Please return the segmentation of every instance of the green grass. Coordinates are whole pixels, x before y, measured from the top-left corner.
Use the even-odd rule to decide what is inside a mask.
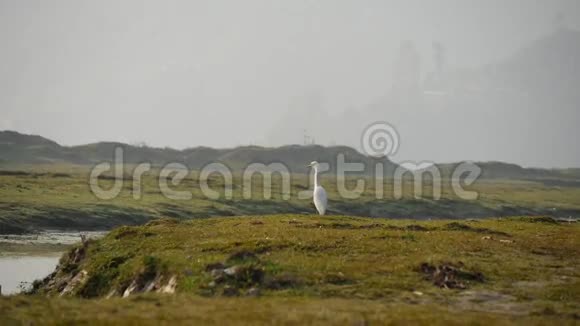
[[[451,324],[527,323],[536,324],[555,323],[574,324],[580,302],[580,225],[553,223],[550,219],[518,218],[457,222],[448,220],[424,221],[361,218],[348,216],[274,215],[199,219],[184,221],[166,219],[153,221],[144,226],[128,226],[115,229],[104,238],[74,248],[63,257],[56,276],[36,284],[36,295],[0,298],[0,321],[59,323],[86,321],[96,323],[116,322],[193,321],[214,324],[232,323],[249,324],[285,323],[298,324],[327,322],[336,324],[393,323]],[[421,263],[437,264],[463,264],[462,271],[483,274],[483,282],[465,279],[467,290],[445,289],[435,286],[420,270]],[[173,277],[177,278],[176,295],[152,294],[136,295],[126,299],[103,299],[108,295],[120,296],[133,282],[146,283],[155,279],[163,283]],[[222,263],[224,268],[235,266],[242,272],[213,284],[212,266]],[[88,276],[72,290],[68,298],[57,298],[63,287],[59,282],[69,280],[83,270]],[[260,298],[250,298],[245,295],[250,288],[260,288]],[[49,294],[53,299],[40,299]]]
[[[93,300],[61,299],[48,300],[38,297],[0,298],[0,319],[9,325],[27,324],[58,325],[68,324],[125,325],[193,324],[208,325],[383,325],[538,325],[576,325],[573,319],[551,314],[547,311],[539,314],[523,316],[475,311],[459,311],[439,305],[414,303],[402,304],[376,301],[349,299],[260,298],[203,298],[186,295],[164,296],[145,295],[124,299]]]
[[[100,200],[91,193],[88,182],[88,168],[81,166],[57,165],[21,167],[21,173],[0,173],[0,233],[15,233],[41,229],[75,229],[86,230],[109,229],[117,225],[140,224],[152,219],[163,217],[188,218],[258,214],[275,214],[286,213],[301,214],[315,212],[310,199],[298,199],[298,192],[309,188],[306,175],[292,175],[291,200],[282,200],[281,180],[275,176],[271,199],[263,199],[262,179],[256,175],[253,186],[253,195],[251,199],[244,199],[242,193],[242,182],[239,175],[234,175],[234,190],[233,199],[210,200],[204,196],[199,186],[197,171],[193,173],[174,189],[191,192],[192,198],[188,200],[169,200],[162,195],[158,185],[158,170],[144,175],[142,199],[133,199],[132,181],[126,181],[119,197],[106,201]],[[413,197],[411,183],[408,179],[403,186],[404,196],[402,200],[394,200],[392,180],[385,180],[382,185],[384,193],[383,198],[375,198],[375,183],[367,178],[365,191],[359,199],[342,199],[337,190],[335,177],[324,177],[322,182],[329,194],[329,210],[330,214],[401,218],[457,218],[507,216],[514,215],[552,215],[560,217],[574,216],[580,218],[580,188],[565,186],[546,185],[540,182],[480,180],[468,189],[479,192],[479,199],[474,201],[461,200],[453,194],[448,180],[444,182],[441,201],[434,201],[428,185],[424,187],[424,196],[418,200]],[[223,179],[213,175],[209,181],[211,189],[223,192]],[[105,188],[112,185],[112,181],[101,180],[100,184]],[[349,178],[347,183],[351,188],[355,179]]]
[[[109,201],[98,200],[89,190],[87,168],[80,165],[18,166],[22,173],[0,172],[0,233],[13,233],[42,229],[106,230],[121,225],[102,239],[75,246],[64,255],[54,277],[34,283],[34,295],[0,297],[0,324],[111,324],[197,323],[202,324],[401,324],[478,324],[575,324],[580,316],[580,225],[556,222],[550,218],[519,217],[472,220],[465,218],[522,215],[580,216],[580,188],[535,182],[501,180],[479,181],[469,189],[480,193],[477,201],[463,201],[452,194],[448,182],[444,183],[442,200],[433,201],[427,186],[423,199],[413,198],[409,179],[405,183],[403,200],[393,200],[393,180],[384,181],[384,198],[375,198],[373,181],[367,179],[367,188],[361,198],[348,200],[340,198],[334,178],[326,177],[321,181],[329,193],[330,216],[318,217],[310,200],[297,198],[297,192],[309,188],[306,175],[293,175],[290,201],[283,200],[280,179],[275,178],[271,199],[262,198],[261,179],[255,178],[253,198],[243,199],[240,175],[235,175],[233,199],[210,200],[204,197],[197,181],[197,172],[193,172],[175,189],[191,191],[191,200],[170,200],[161,195],[155,171],[144,176],[142,199],[134,200],[128,180],[119,197]],[[435,285],[421,270],[422,264],[459,266],[458,280],[468,289],[445,289]],[[0,242],[0,252],[32,252],[41,254],[61,246],[17,246]],[[152,284],[154,289],[171,283],[171,278],[176,280],[175,294],[139,293],[139,289]],[[223,179],[212,177],[209,185],[216,190],[223,189]],[[76,275],[80,281],[61,298],[61,293]],[[125,299],[118,297],[134,285],[137,293]],[[235,268],[235,274],[215,276],[224,268]],[[259,297],[247,296],[252,289],[259,289]],[[111,181],[101,180],[103,186],[112,185]],[[469,276],[482,274],[483,281]]]

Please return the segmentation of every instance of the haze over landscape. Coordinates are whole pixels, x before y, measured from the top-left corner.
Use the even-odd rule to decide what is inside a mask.
[[[559,325],[577,325],[580,318],[580,97],[580,0],[51,0],[0,0],[0,325],[161,325]]]
[[[346,145],[359,148],[361,130],[372,121],[388,121],[398,129],[402,145],[393,160],[450,162],[468,159],[482,161],[497,160],[538,167],[580,167],[579,131],[580,37],[580,1],[448,1],[430,2],[408,1],[176,1],[164,2],[142,1],[57,1],[42,3],[27,1],[0,1],[0,129],[41,135],[66,146],[103,141],[115,141],[181,148],[200,146],[231,147],[250,144],[268,146],[313,142],[323,145]]]

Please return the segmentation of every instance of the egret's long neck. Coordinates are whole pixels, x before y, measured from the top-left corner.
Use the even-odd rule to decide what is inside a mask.
[[[314,187],[317,188],[318,186],[318,167],[316,166],[314,166]]]

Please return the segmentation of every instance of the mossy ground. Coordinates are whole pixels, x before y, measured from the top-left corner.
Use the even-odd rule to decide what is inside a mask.
[[[580,224],[556,223],[549,219],[525,218],[490,219],[478,221],[422,221],[361,218],[348,216],[275,215],[269,216],[226,217],[181,221],[173,219],[155,220],[143,226],[129,226],[115,229],[102,239],[89,242],[82,260],[73,263],[64,256],[62,274],[74,274],[82,269],[88,272],[88,280],[73,291],[74,298],[54,298],[58,291],[54,288],[39,286],[37,295],[0,298],[0,319],[9,322],[37,321],[42,323],[85,322],[153,322],[194,321],[213,324],[304,324],[325,322],[338,324],[413,323],[433,324],[546,323],[575,324],[580,316]],[[462,264],[465,271],[482,273],[484,282],[466,280],[467,290],[439,288],[427,279],[420,269],[421,263],[438,264]],[[121,294],[133,280],[147,274],[162,276],[177,276],[176,295],[145,294],[122,298],[103,299],[113,290]],[[263,277],[238,279],[212,285],[211,266],[219,263],[231,266],[253,266],[263,272]],[[238,298],[224,297],[224,285],[235,287]],[[244,296],[249,287],[260,288],[260,298]],[[43,294],[53,295],[48,300]]]

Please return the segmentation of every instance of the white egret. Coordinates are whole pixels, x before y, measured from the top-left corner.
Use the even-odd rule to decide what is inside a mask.
[[[319,185],[318,176],[318,171],[319,163],[315,161],[310,163],[309,167],[312,167],[314,170],[314,184],[313,201],[316,208],[320,215],[324,215],[326,211],[327,207],[327,195],[325,189]]]

